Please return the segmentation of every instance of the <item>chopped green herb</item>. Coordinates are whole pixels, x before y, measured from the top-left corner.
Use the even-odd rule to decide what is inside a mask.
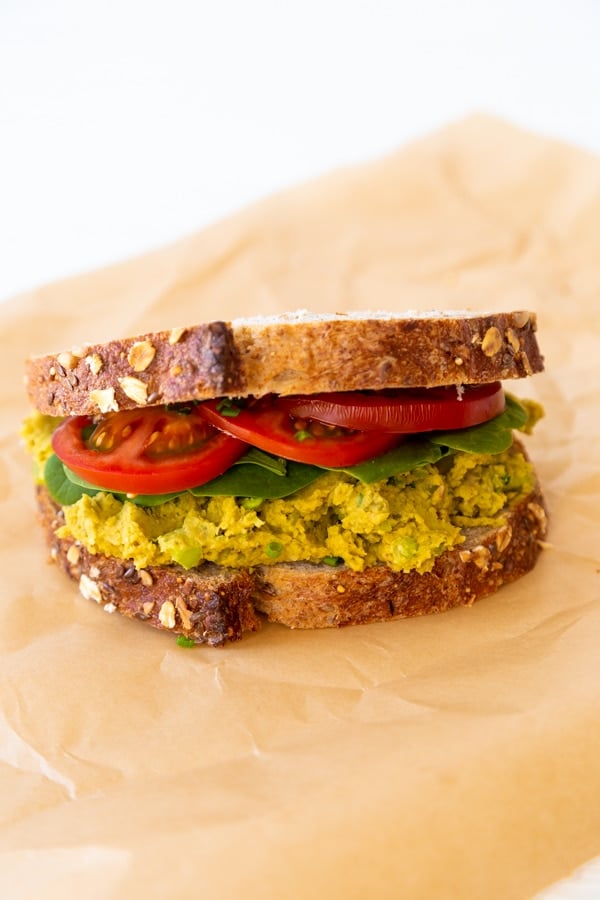
[[[265,548],[265,552],[268,557],[272,559],[278,558],[283,549],[283,545],[280,543],[275,541],[271,541]]]
[[[257,497],[250,497],[246,498],[243,498],[239,501],[241,506],[246,509],[254,509],[258,508],[263,501],[263,498]]]
[[[236,418],[242,410],[240,408],[235,401],[229,398],[222,398],[217,406],[217,410],[222,416]]]
[[[202,559],[202,550],[198,547],[186,547],[173,552],[173,557],[176,562],[186,569],[194,568],[199,564]]]
[[[339,565],[343,563],[342,557],[334,556],[327,556],[322,559],[321,562],[326,565],[334,567]]]
[[[195,641],[191,637],[184,635],[179,635],[176,640],[176,644],[181,647],[187,648],[191,648],[195,646]]]
[[[312,437],[311,433],[307,430],[300,430],[295,433],[295,439],[299,441],[303,441],[307,439]]]

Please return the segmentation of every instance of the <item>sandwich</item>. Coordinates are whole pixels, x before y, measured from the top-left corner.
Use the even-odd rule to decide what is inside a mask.
[[[302,310],[284,315],[211,322],[76,348],[26,360],[26,389],[34,409],[23,425],[24,441],[33,458],[39,516],[53,559],[77,583],[84,598],[177,636],[178,644],[221,646],[259,628],[264,619],[293,628],[319,628],[366,624],[467,606],[531,571],[543,546],[547,525],[545,502],[522,440],[543,413],[538,403],[514,398],[501,383],[542,372],[544,363],[537,343],[535,314],[524,311],[479,314],[466,311],[436,312],[317,314]]]

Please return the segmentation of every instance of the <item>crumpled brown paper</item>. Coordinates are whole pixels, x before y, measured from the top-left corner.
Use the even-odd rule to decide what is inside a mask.
[[[298,897],[524,898],[600,852],[600,406],[600,159],[483,117],[463,121],[373,164],[342,171],[254,206],[236,217],[144,258],[32,292],[0,307],[2,376],[0,497],[3,532],[1,556],[0,896],[14,898]],[[268,626],[224,650],[178,648],[172,638],[107,613],[87,600],[50,564],[36,522],[28,464],[15,434],[26,409],[22,380],[24,356],[163,327],[302,307],[318,310],[431,308],[536,309],[548,372],[516,387],[545,404],[548,415],[528,442],[551,508],[551,545],[532,574],[471,608],[416,620],[313,633]]]

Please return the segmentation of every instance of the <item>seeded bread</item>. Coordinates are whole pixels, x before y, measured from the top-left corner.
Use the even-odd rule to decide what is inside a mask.
[[[537,490],[526,497],[507,514],[505,524],[497,528],[481,527],[464,529],[465,543],[439,556],[431,572],[425,574],[394,572],[384,566],[374,566],[358,574],[344,566],[333,568],[324,565],[283,563],[258,569],[253,593],[255,607],[269,619],[292,628],[319,628],[363,624],[441,612],[456,606],[468,606],[524,575],[533,568],[540,553],[548,524],[542,494]]]
[[[51,558],[77,583],[84,598],[95,601],[110,613],[118,611],[127,617],[143,621],[157,628],[188,636],[196,642],[215,646],[241,639],[243,632],[257,630],[261,625],[252,602],[254,579],[244,570],[230,570],[207,564],[196,570],[186,570],[179,566],[151,567],[139,570],[124,560],[92,554],[71,539],[58,538],[54,532],[65,522],[62,509],[55,504],[44,486],[37,486],[37,498],[40,517],[50,548]]]
[[[447,312],[367,313],[319,315],[302,311],[281,316],[210,323],[76,348],[54,355],[29,358],[26,367],[29,399],[40,412],[57,416],[103,413],[142,406],[228,396],[305,393],[484,383],[527,376],[544,369],[536,337],[536,319],[533,313],[521,311],[480,315],[464,311]]]
[[[471,528],[464,531],[465,543],[439,557],[430,573],[395,573],[381,565],[356,573],[346,567],[296,563],[257,567],[253,571],[224,569],[208,563],[189,571],[175,565],[137,570],[126,561],[93,555],[70,539],[58,538],[54,532],[63,521],[61,512],[42,485],[37,489],[40,514],[54,560],[77,582],[84,597],[100,603],[107,612],[116,611],[159,628],[215,647],[241,638],[244,632],[255,631],[260,627],[260,615],[291,628],[320,628],[363,624],[444,611],[452,607],[471,604],[526,574],[535,565],[546,533],[546,514],[542,494],[536,489],[508,512],[504,524],[496,528]]]

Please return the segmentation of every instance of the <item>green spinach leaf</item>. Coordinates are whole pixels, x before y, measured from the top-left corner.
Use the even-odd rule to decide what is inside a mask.
[[[478,454],[496,454],[508,449],[511,445],[513,440],[512,430],[526,425],[528,418],[528,414],[524,407],[510,395],[506,395],[506,408],[500,415],[485,423],[465,429],[434,433],[430,436],[430,440],[437,445],[455,450]]]
[[[424,465],[437,462],[447,451],[425,439],[408,439],[394,449],[376,459],[341,469],[331,469],[331,471],[342,471],[365,483],[380,481]]]
[[[459,451],[481,454],[496,454],[508,449],[512,442],[512,430],[526,426],[530,414],[512,395],[506,394],[506,407],[502,414],[484,424],[465,429],[443,432],[433,432],[426,437],[409,438],[393,450],[373,460],[349,467],[320,467],[286,460],[252,448],[221,476],[189,491],[195,497],[228,496],[262,499],[276,499],[288,496],[317,480],[325,470],[343,472],[365,483],[380,481],[430,463],[435,463],[452,452]],[[61,505],[69,505],[76,502],[84,494],[94,495],[103,490],[77,477],[53,454],[45,466],[45,480],[51,495]],[[148,507],[160,505],[186,492],[128,497],[125,493],[111,492],[119,499]]]
[[[311,483],[323,475],[323,469],[318,467],[287,460],[287,470],[284,476],[258,466],[240,464],[233,466],[221,476],[190,490],[194,496],[228,496],[251,497],[266,499],[275,499],[288,496]]]
[[[89,485],[85,486],[74,483],[68,476],[63,464],[56,455],[52,454],[46,462],[44,470],[44,479],[51,497],[61,506],[71,505],[79,500],[83,494],[96,495],[101,489]]]

